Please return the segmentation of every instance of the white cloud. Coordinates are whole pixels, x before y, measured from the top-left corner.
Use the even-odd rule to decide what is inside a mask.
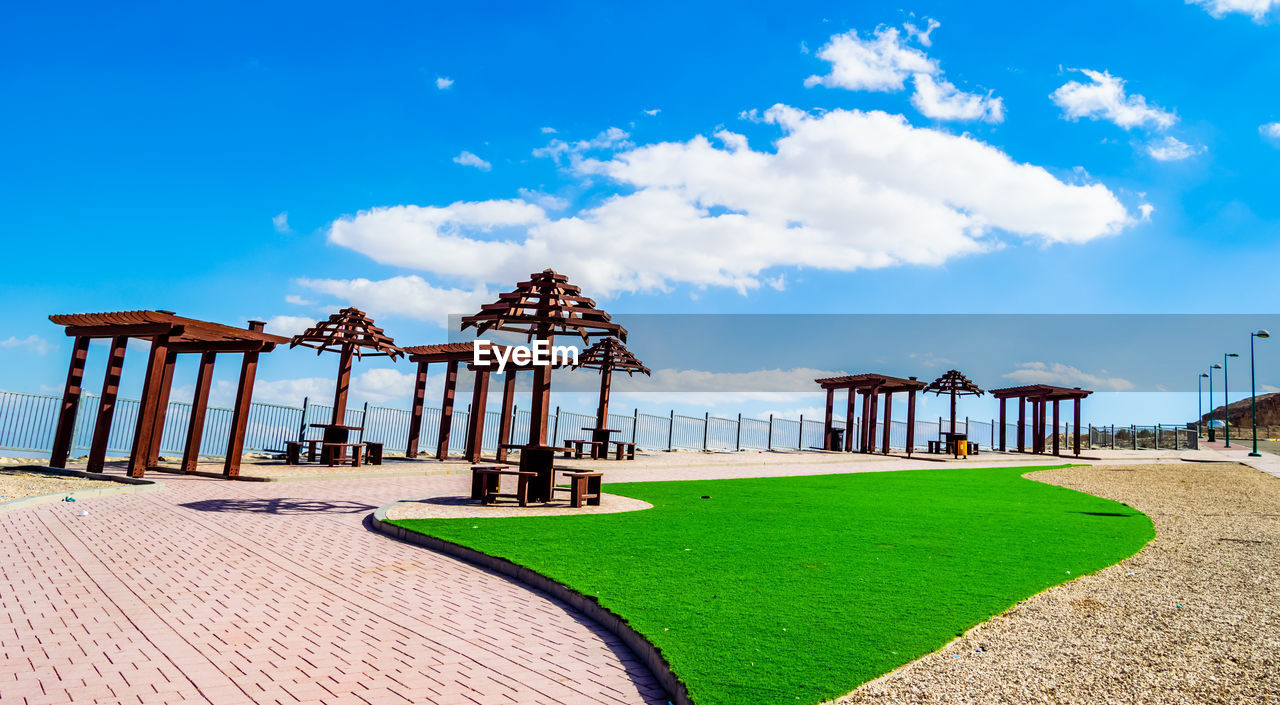
[[[591,151],[626,149],[633,146],[629,139],[629,133],[617,127],[611,127],[589,140],[581,140],[570,142],[558,139],[554,139],[544,147],[534,149],[532,153],[535,157],[544,158],[552,158],[558,165],[563,157],[568,155],[572,163],[576,163],[582,154]]]
[[[446,77],[438,76],[435,80],[437,89],[442,90],[450,88],[455,82],[453,79]]]
[[[1259,126],[1259,130],[1260,134],[1267,138],[1274,140],[1280,140],[1280,122],[1271,122]]]
[[[1134,390],[1134,384],[1124,378],[1108,377],[1087,373],[1075,367],[1060,363],[1028,362],[1018,364],[1019,369],[1002,376],[1021,384],[1046,384],[1058,386],[1080,386],[1086,389],[1121,392]]]
[[[931,18],[924,18],[926,24],[924,29],[921,29],[911,22],[904,23],[904,27],[907,31],[917,42],[923,46],[928,47],[932,46],[931,35],[932,31],[941,26],[939,22]]]
[[[304,316],[279,315],[269,318],[266,322],[265,331],[272,334],[290,337],[303,332],[317,323],[316,319]]]
[[[554,127],[545,126],[540,129],[543,134],[555,134],[558,132]]]
[[[938,63],[921,51],[903,44],[898,28],[881,28],[876,30],[873,38],[864,39],[854,30],[833,36],[817,55],[831,64],[831,72],[824,76],[812,75],[805,80],[806,87],[822,85],[827,87],[888,92],[902,90],[908,77],[916,73],[935,74],[939,72]]]
[[[743,136],[721,131],[722,149],[703,136],[629,149],[606,160],[580,158],[573,171],[584,178],[607,177],[626,191],[571,215],[552,219],[542,207],[520,199],[454,203],[446,206],[408,205],[378,208],[338,219],[330,227],[329,240],[384,263],[456,278],[459,272],[479,283],[507,283],[549,266],[566,273],[593,294],[603,297],[623,291],[664,290],[677,283],[752,289],[775,277],[766,270],[781,267],[811,267],[834,272],[908,264],[932,265],[999,246],[1001,234],[1044,243],[1080,243],[1119,232],[1134,221],[1124,205],[1101,183],[1065,183],[1038,166],[1016,162],[998,149],[973,138],[909,125],[904,117],[877,112],[836,110],[816,116],[779,104],[760,117],[782,130],[773,152],[752,150]],[[441,312],[428,296],[406,295],[379,303],[402,312],[411,303],[425,319]],[[325,281],[307,286],[343,296],[354,283]],[[429,286],[418,278],[397,277],[417,290]],[[452,290],[455,300],[466,300],[467,292]]]
[[[1146,145],[1145,149],[1150,156],[1159,161],[1180,161],[1204,152],[1206,148],[1202,145],[1193,147],[1171,136],[1167,136],[1162,140],[1157,140]]]
[[[1195,4],[1205,8],[1214,18],[1221,18],[1227,14],[1232,13],[1249,14],[1255,22],[1261,22],[1272,9],[1280,5],[1280,0],[1186,0],[1188,4]]]
[[[273,216],[272,221],[274,227],[277,232],[286,234],[293,232],[288,222],[288,213],[285,211]]]
[[[299,306],[312,306],[316,305],[316,302],[312,300],[306,299],[297,295],[292,294],[286,295],[285,299],[286,303]]]
[[[1004,108],[1002,99],[994,96],[989,92],[985,95],[961,92],[951,83],[945,80],[936,80],[930,75],[921,73],[913,76],[915,91],[911,99],[912,105],[926,117],[942,120],[982,121],[992,123],[1001,123],[1004,118]]]
[[[376,281],[362,278],[346,280],[342,279],[298,279],[299,285],[340,298],[374,315],[401,315],[445,325],[449,314],[470,314],[478,310],[480,305],[490,302],[497,295],[482,286],[474,290],[438,287],[431,285],[417,275],[407,275]]]
[[[542,192],[521,187],[517,191],[521,198],[526,201],[537,205],[547,211],[558,211],[563,210],[568,207],[569,203],[566,199]]]
[[[657,116],[661,111],[661,109],[647,109],[642,111],[649,116]]]
[[[1108,73],[1085,69],[1077,69],[1091,80],[1088,84],[1070,80],[1051,94],[1052,101],[1061,108],[1066,119],[1075,120],[1082,118],[1093,120],[1106,120],[1126,129],[1151,125],[1154,129],[1166,129],[1177,122],[1176,115],[1157,106],[1149,104],[1144,96],[1135,94],[1126,95],[1124,80]]]
[[[490,171],[492,167],[489,162],[468,151],[465,150],[451,160],[456,164],[473,167],[485,172]]]
[[[32,334],[24,338],[19,338],[12,336],[6,339],[0,341],[0,348],[9,349],[17,349],[21,348],[42,356],[56,349],[54,345],[40,336]]]
[[[353,375],[349,396],[350,401],[381,403],[406,400],[412,395],[415,379],[414,373],[385,368],[374,368]],[[254,401],[294,405],[301,405],[304,396],[314,403],[330,404],[334,393],[335,381],[332,377],[314,377],[268,381],[260,378],[254,382]]]

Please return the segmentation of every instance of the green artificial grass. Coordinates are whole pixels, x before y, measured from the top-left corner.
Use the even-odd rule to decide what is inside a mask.
[[[698,705],[740,705],[744,703],[814,704],[845,694],[862,683],[940,647],[974,625],[1051,586],[1111,565],[1136,552],[1155,535],[1150,519],[1124,504],[1020,478],[1032,468],[926,470],[799,477],[608,484],[606,491],[648,501],[653,509],[615,514],[515,518],[402,520],[393,523],[519,563],[598,600],[659,647]]]

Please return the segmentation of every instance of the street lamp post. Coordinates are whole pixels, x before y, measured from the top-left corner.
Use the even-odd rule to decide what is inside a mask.
[[[1228,358],[1240,356],[1235,353],[1224,353],[1223,371],[1224,379],[1223,385],[1224,389],[1224,430],[1225,442],[1224,447],[1229,448],[1230,444],[1229,413],[1229,400],[1228,373],[1227,368]]]
[[[1208,427],[1208,440],[1213,443],[1216,439],[1215,429],[1213,425],[1213,412],[1212,408],[1213,400],[1213,394],[1212,371],[1215,369],[1222,369],[1221,365],[1214,363],[1210,367],[1207,375],[1209,379],[1209,396],[1210,406]]]
[[[1197,435],[1198,439],[1202,434],[1202,420],[1204,415],[1203,408],[1203,397],[1202,380],[1210,376],[1205,373],[1199,373],[1197,380],[1197,396],[1198,414],[1196,424]]]
[[[1258,451],[1257,430],[1256,389],[1256,377],[1254,347],[1254,338],[1269,338],[1269,332],[1263,328],[1250,334],[1251,391],[1252,440],[1252,450],[1250,454],[1251,457],[1261,457]]]

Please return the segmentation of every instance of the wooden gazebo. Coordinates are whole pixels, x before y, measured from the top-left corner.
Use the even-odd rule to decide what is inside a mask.
[[[1078,456],[1080,452],[1081,401],[1093,392],[1076,387],[1071,388],[1040,384],[991,389],[990,394],[1000,402],[999,425],[999,451],[1006,451],[1006,399],[1018,398],[1018,417],[1017,440],[1019,452],[1025,452],[1026,402],[1032,402],[1032,453],[1044,453],[1046,449],[1044,441],[1046,434],[1047,403],[1051,401],[1054,431],[1052,435],[1052,455],[1059,456],[1059,402],[1065,400],[1074,401],[1072,434],[1074,454]]]
[[[593,299],[582,296],[580,288],[568,283],[567,277],[549,269],[531,274],[529,280],[518,283],[514,290],[500,295],[496,302],[484,305],[479,313],[461,318],[461,328],[475,327],[477,336],[489,331],[512,332],[525,335],[529,341],[544,341],[549,346],[557,335],[572,335],[586,342],[592,337],[614,336],[625,342],[627,334],[625,328],[611,321],[609,314],[596,308]],[[520,469],[539,472],[539,479],[530,496],[530,501],[540,501],[550,497],[555,448],[546,443],[551,385],[551,371],[549,365],[534,365],[533,370],[529,444],[521,448]]]
[[[914,450],[915,410],[916,393],[926,388],[926,383],[911,377],[905,379],[881,374],[865,373],[814,380],[826,391],[826,403],[824,421],[824,450],[842,450],[834,446],[833,419],[835,393],[837,389],[847,390],[846,424],[843,448],[845,452],[854,452],[853,429],[856,423],[855,404],[857,394],[863,395],[863,409],[862,420],[859,430],[859,442],[856,449],[864,453],[874,453],[876,448],[875,429],[880,395],[884,396],[884,426],[881,452],[889,453],[892,420],[891,411],[893,393],[907,392],[906,452],[909,457]]]
[[[981,396],[985,392],[960,372],[954,369],[948,371],[925,387],[923,392],[938,395],[948,394],[950,398],[950,432],[951,436],[956,436],[957,402],[958,396],[968,395]]]
[[[181,466],[185,472],[196,471],[215,359],[218,353],[238,353],[243,355],[223,472],[226,477],[238,477],[246,432],[258,357],[289,339],[263,332],[264,322],[250,321],[247,329],[177,316],[169,310],[132,311],[50,315],[50,320],[75,339],[49,465],[64,468],[71,449],[76,414],[89,345],[92,339],[111,339],[111,346],[87,466],[88,471],[100,473],[103,469],[128,339],[144,340],[151,344],[128,467],[129,476],[142,477],[147,469],[157,468],[174,367],[180,354],[201,354],[200,364]]]
[[[592,433],[592,438],[597,444],[592,446],[592,457],[607,457],[607,446],[611,430],[607,428],[612,372],[617,371],[625,371],[630,376],[637,372],[648,376],[652,372],[616,338],[606,337],[591,346],[580,354],[577,368],[599,370],[601,375],[600,390],[596,418],[596,427]]]
[[[349,431],[361,429],[345,425],[345,419],[353,358],[387,356],[393,361],[404,353],[362,310],[348,306],[291,339],[290,348],[301,346],[317,349],[317,355],[327,351],[338,352],[339,362],[330,424],[315,424],[323,430],[323,440],[327,443],[346,443]]]

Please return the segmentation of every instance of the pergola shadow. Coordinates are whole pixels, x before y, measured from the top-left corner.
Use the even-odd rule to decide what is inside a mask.
[[[351,514],[373,511],[377,506],[349,500],[321,500],[293,498],[238,499],[210,499],[181,504],[180,506],[202,512],[262,513],[283,515],[328,513],[329,514]]]

